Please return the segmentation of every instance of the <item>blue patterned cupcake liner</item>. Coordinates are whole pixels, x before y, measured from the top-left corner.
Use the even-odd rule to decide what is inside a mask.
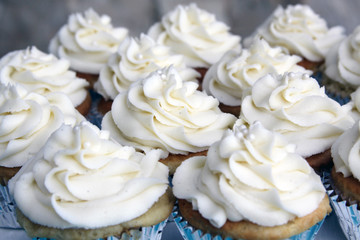
[[[328,195],[330,200],[330,203],[336,215],[341,228],[344,234],[348,240],[356,240],[360,239],[360,209],[358,204],[349,202],[349,201],[343,199],[340,192],[335,188],[332,181],[329,173],[325,172],[323,178],[323,183],[327,190]]]
[[[176,203],[173,211],[172,216],[177,227],[180,233],[185,240],[233,240],[232,238],[228,237],[224,239],[220,236],[218,235],[214,236],[209,233],[205,233],[201,230],[200,229],[196,229],[190,225],[188,223],[180,214],[178,209],[178,205]],[[307,230],[300,234],[291,237],[287,239],[291,240],[313,240],[319,231],[322,225],[325,220],[325,217],[324,219],[313,226]]]
[[[20,229],[21,227],[18,223],[16,219],[15,210],[15,204],[9,192],[9,190],[7,186],[0,185],[0,228],[7,228]]]

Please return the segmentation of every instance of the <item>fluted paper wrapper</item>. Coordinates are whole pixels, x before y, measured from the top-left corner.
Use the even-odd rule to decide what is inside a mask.
[[[333,184],[330,177],[330,173],[324,173],[323,181],[328,193],[331,205],[336,215],[341,228],[344,234],[348,240],[356,240],[360,239],[360,212],[359,207],[357,203],[347,201],[342,198],[340,193]]]

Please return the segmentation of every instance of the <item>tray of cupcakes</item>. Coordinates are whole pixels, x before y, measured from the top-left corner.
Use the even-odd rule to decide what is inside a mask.
[[[328,27],[325,20],[306,5],[279,6],[253,34],[244,39],[232,33],[230,28],[213,14],[193,4],[178,6],[165,14],[144,33],[137,37],[130,36],[127,28],[112,26],[110,17],[90,9],[82,13],[72,13],[49,44],[49,53],[43,52],[34,46],[8,53],[0,59],[0,122],[1,228],[25,230],[29,237],[38,239],[160,239],[167,224],[174,223],[183,239],[314,239],[330,214],[335,214],[346,239],[360,239],[359,192],[359,94],[360,75],[356,70],[359,65],[358,29],[346,37],[343,27]]]

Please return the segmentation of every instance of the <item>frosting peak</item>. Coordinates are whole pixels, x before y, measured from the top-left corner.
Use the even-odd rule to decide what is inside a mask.
[[[75,107],[82,103],[86,97],[87,93],[86,87],[89,85],[85,79],[77,78],[75,72],[69,70],[70,61],[63,59],[58,59],[53,55],[44,53],[34,46],[23,50],[19,50],[9,53],[0,59],[0,70],[1,82],[5,84],[13,84],[18,83],[24,86],[29,91],[33,91],[43,95],[53,92],[64,92],[70,99]]]
[[[215,15],[197,7],[198,6],[194,3],[185,6],[179,5],[172,11],[163,16],[160,22],[154,24],[149,30],[148,35],[167,46],[171,47],[174,51],[184,55],[188,66],[193,67],[208,67],[220,59],[225,52],[231,49],[236,50],[241,50],[240,42],[241,38],[239,36],[233,35],[229,32],[229,27],[225,24],[219,21],[217,21]]]
[[[193,69],[186,67],[184,58],[182,55],[173,53],[169,47],[155,41],[147,35],[141,34],[140,38],[127,38],[121,43],[117,52],[111,55],[107,64],[102,69],[100,73],[99,80],[95,85],[95,89],[99,92],[106,98],[114,99],[118,93],[126,91],[133,82],[146,77],[152,72],[160,68],[163,68],[171,65],[176,68],[184,81],[197,81],[196,79],[200,75]]]
[[[310,74],[313,72],[306,70],[297,64],[297,63],[301,61],[301,57],[287,54],[281,47],[272,47],[263,39],[256,39],[248,49],[243,49],[239,54],[236,52],[230,51],[223,56],[218,62],[211,66],[204,78],[203,84],[203,88],[207,93],[212,95],[218,99],[222,103],[229,106],[237,106],[241,105],[242,97],[244,96],[244,92],[250,87],[261,77],[269,73],[273,73],[282,74],[286,72],[302,72]]]
[[[296,5],[289,5],[284,9],[280,4],[270,17],[254,32],[253,36],[259,36],[267,40],[272,45],[282,46],[291,53],[296,54],[314,62],[318,62],[323,61],[328,51],[344,38],[345,29],[339,26],[328,28],[326,21],[317,14],[307,5],[298,4]],[[247,46],[252,40],[252,36],[244,40]]]
[[[110,55],[116,51],[120,43],[125,39],[128,34],[128,30],[124,28],[114,28],[111,23],[110,17],[106,15],[99,15],[91,8],[83,13],[75,13],[69,16],[67,24],[62,27],[51,41],[49,47],[49,51],[59,57],[69,60],[72,69],[79,72],[94,74],[99,74],[100,70],[106,63]]]
[[[32,221],[42,225],[59,228],[96,228],[114,225],[132,220],[144,214],[165,192],[168,186],[168,170],[166,166],[158,162],[162,151],[156,150],[150,151],[146,155],[135,151],[132,147],[122,146],[109,139],[109,133],[102,131],[88,122],[83,122],[73,127],[65,124],[53,134],[36,157],[23,167],[10,184],[10,188],[13,193],[18,207]]]
[[[20,85],[6,85],[0,84],[0,166],[11,167],[17,167],[21,166],[29,159],[35,155],[47,140],[49,136],[63,124],[63,123],[73,125],[83,118],[75,109],[66,95],[59,93],[52,93],[45,96],[32,92],[28,92]]]
[[[170,66],[170,67],[158,70],[152,73],[146,78],[136,82],[125,92],[118,95],[114,100],[111,111],[105,115],[102,124],[103,129],[109,130],[114,138],[124,145],[131,145],[146,151],[152,148],[160,148],[167,152],[178,154],[185,154],[189,152],[198,152],[204,150],[214,142],[220,139],[224,130],[232,126],[236,118],[230,114],[222,113],[218,107],[219,102],[214,98],[203,93],[197,90],[199,84],[189,81],[183,81],[176,69]],[[127,116],[127,121],[122,121],[123,116]]]
[[[199,211],[203,217],[207,218],[216,227],[221,227],[227,220],[236,222],[244,219],[263,226],[271,226],[282,225],[295,218],[304,216],[315,210],[325,195],[325,190],[319,177],[302,157],[294,153],[295,146],[289,144],[281,134],[269,131],[262,126],[259,121],[247,127],[239,121],[235,125],[233,131],[227,130],[221,140],[215,143],[209,148],[207,156],[189,158],[178,167],[173,178],[173,191],[175,196],[192,202],[194,209]]]
[[[347,105],[340,106],[340,104],[326,96],[324,89],[320,87],[315,79],[306,74],[300,73],[284,73],[283,75],[269,74],[259,79],[253,86],[250,92],[242,101],[240,117],[249,123],[259,120],[267,128],[283,134],[288,141],[297,145],[296,152],[305,157],[320,153],[330,148],[337,137],[345,130],[352,126],[354,122],[349,114],[351,107]]]

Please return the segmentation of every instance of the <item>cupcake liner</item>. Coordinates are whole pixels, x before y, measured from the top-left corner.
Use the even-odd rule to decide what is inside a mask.
[[[15,204],[12,198],[9,193],[8,187],[6,186],[0,185],[0,228],[10,228],[17,229],[21,228],[16,219],[15,210]]]
[[[330,174],[326,172],[323,177],[323,182],[328,194],[330,199],[330,203],[338,219],[341,228],[344,234],[348,240],[353,240],[360,239],[360,212],[358,204],[348,201],[343,199],[340,192],[336,189],[331,179]]]
[[[188,224],[188,222],[181,216],[179,212],[177,203],[176,202],[174,209],[173,213],[172,211],[172,216],[176,225],[177,226],[180,233],[185,240],[232,240],[232,238],[228,237],[224,239],[220,236],[218,235],[214,236],[209,233],[205,233],[201,230],[200,229],[196,229]],[[300,234],[291,237],[287,239],[291,240],[313,240],[320,229],[322,225],[325,220],[325,217],[324,219],[316,224],[312,227]]]
[[[166,225],[168,221],[168,219],[167,219],[156,225],[149,227],[143,227],[139,229],[133,229],[127,232],[125,232],[119,237],[114,236],[110,236],[106,238],[101,238],[97,240],[159,240],[161,239],[163,230]],[[52,240],[54,239],[45,238],[41,238],[35,237],[37,238],[32,238],[32,240]]]
[[[340,84],[340,83],[335,82],[328,79],[322,72],[318,71],[311,76],[316,79],[321,87],[325,87],[325,92],[327,96],[336,101],[340,104],[343,105],[347,103],[351,100],[350,95],[353,91],[348,88],[342,88]]]

